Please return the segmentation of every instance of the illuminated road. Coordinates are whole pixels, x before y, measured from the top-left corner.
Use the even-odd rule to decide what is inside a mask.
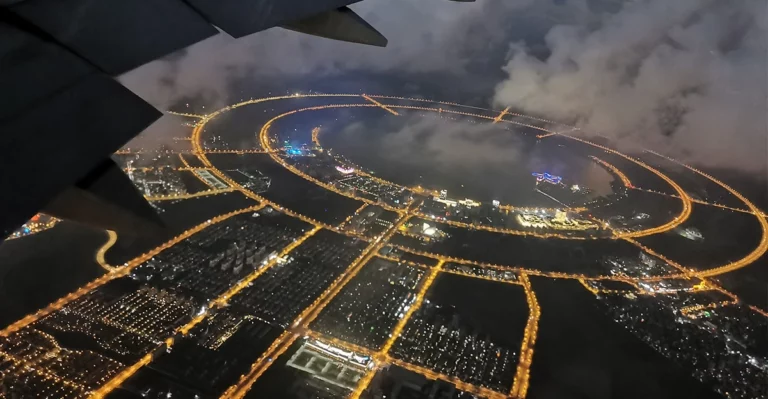
[[[133,150],[129,148],[124,149],[120,149],[113,154],[120,155],[147,154],[172,154],[191,153],[191,150],[151,150],[153,149],[147,150],[143,149]]]
[[[386,356],[397,338],[398,338],[411,316],[421,305],[424,299],[426,293],[442,268],[445,262],[441,260],[432,268],[427,276],[422,283],[420,289],[417,293],[415,298],[410,307],[403,317],[398,322],[390,334],[390,338],[385,343],[377,354],[378,357]]]
[[[577,280],[589,291],[594,295],[603,294],[618,294],[622,295],[634,291],[630,289],[624,290],[598,289],[590,284],[584,279]],[[640,288],[635,284],[634,287],[638,292],[634,293],[645,295],[656,295],[653,292],[645,291]]]
[[[488,398],[501,399],[507,396],[492,390],[467,383],[457,378],[450,376],[438,373],[430,369],[409,363],[389,356],[385,356],[382,363],[380,363],[366,374],[371,378],[375,375],[375,372],[388,365],[393,364],[432,380],[442,380],[455,385],[458,389]],[[377,355],[375,352],[367,348],[352,344],[318,332],[313,330],[308,330],[304,333],[310,337],[329,344],[344,350],[373,358]],[[361,380],[356,389],[348,398],[352,398],[358,395],[356,392],[362,393],[370,382],[369,380]]]
[[[281,114],[274,117],[264,124],[259,133],[259,138],[262,148],[268,151],[271,158],[280,165],[301,177],[330,191],[346,197],[355,199],[371,205],[377,205],[387,210],[401,213],[402,209],[393,207],[381,202],[374,201],[342,191],[331,185],[323,182],[310,176],[284,161],[275,151],[272,145],[273,141],[269,139],[268,134],[269,129],[274,122],[286,116],[305,111],[314,110],[320,110],[330,108],[345,108],[350,106],[346,104],[336,104],[338,105],[319,106],[290,111]],[[378,107],[374,104],[355,104],[356,107]]]
[[[405,252],[441,261],[474,266],[482,268],[519,273],[535,276],[564,279],[579,279],[601,281],[619,281],[633,284],[638,281],[657,281],[666,279],[687,278],[686,274],[673,274],[643,277],[630,277],[618,275],[607,275],[589,276],[580,274],[557,272],[550,272],[516,266],[510,266],[498,265],[461,258],[453,257],[420,250],[390,243],[391,246]],[[667,259],[646,247],[641,247],[645,250],[649,251],[649,254],[656,256],[663,260]],[[639,245],[636,241],[629,239],[624,239],[630,242]]]
[[[377,205],[387,210],[398,212],[402,212],[402,209],[393,207],[383,203],[357,196],[351,193],[342,191],[330,184],[321,181],[307,174],[286,162],[279,156],[277,151],[272,146],[273,141],[268,136],[268,132],[273,123],[279,119],[299,112],[320,110],[330,108],[363,107],[370,107],[373,105],[367,104],[336,104],[332,105],[309,107],[290,111],[277,115],[264,124],[259,133],[259,137],[262,148],[266,149],[273,160],[300,177],[337,194],[373,205]],[[505,234],[520,235],[542,238],[577,239],[587,239],[587,237],[577,237],[556,233],[538,233],[512,229],[504,229],[481,225],[471,224],[449,220],[441,220],[441,222],[459,227],[470,228]],[[364,175],[373,179],[383,184],[390,184],[394,186],[401,187],[393,183],[365,174]],[[413,211],[412,215],[418,217],[429,219],[428,215]],[[193,140],[194,143],[200,140]]]
[[[521,346],[519,361],[514,380],[513,386],[510,392],[511,397],[516,398],[525,398],[529,384],[530,368],[533,358],[535,341],[537,337],[538,321],[541,315],[541,311],[536,297],[527,275],[522,273],[520,280],[525,290],[529,311],[529,317],[525,328],[524,335]]]
[[[355,212],[349,216],[337,226],[337,230],[342,230],[345,226],[347,224],[355,217],[359,215],[368,205],[367,203],[362,204],[357,210],[353,211]]]
[[[424,269],[430,269],[431,267],[427,265],[411,261],[407,261],[400,259],[381,254],[377,254],[376,257],[387,260],[392,262],[406,264],[406,265]]]
[[[104,386],[93,392],[89,397],[92,399],[99,399],[103,398],[108,394],[119,387],[126,380],[136,373],[138,370],[152,362],[152,354],[148,354],[144,356],[137,362],[124,370],[118,374]]]
[[[182,164],[185,166],[183,167],[191,168],[191,166],[188,161],[184,158],[183,154],[179,153],[179,157],[182,162]]]
[[[592,145],[625,158],[649,170],[670,184],[679,194],[683,207],[682,213],[665,225],[639,232],[628,233],[616,238],[630,238],[659,233],[674,228],[683,222],[690,214],[690,199],[679,186],[666,176],[645,164],[605,147],[577,138],[564,135],[566,137]],[[430,254],[433,258],[445,261],[454,261],[458,263],[470,264],[494,268],[501,270],[511,270],[553,278],[581,278],[599,280],[604,279],[608,280],[625,281],[631,284],[636,284],[637,279],[614,276],[604,276],[592,277],[563,273],[543,272],[484,264],[467,260],[454,259],[437,255]],[[535,336],[537,323],[533,323],[530,319],[525,331],[530,340],[525,345],[530,345],[528,350],[522,352],[521,360],[512,390],[516,396],[524,395],[527,391],[527,380],[529,363],[532,359],[532,349]],[[275,154],[276,150],[272,148],[266,136],[266,132],[274,121],[283,116],[290,115],[300,111],[291,111],[270,120],[263,128],[260,137],[262,147],[271,154]],[[535,296],[529,295],[527,290],[529,308],[537,310],[531,312],[531,317],[538,319],[539,312]],[[369,104],[353,104],[349,105],[340,105],[313,107],[304,110],[351,107],[361,107],[372,106]],[[677,275],[649,277],[645,280],[658,280],[666,278],[684,278],[688,276],[685,272]],[[204,159],[205,151],[199,145],[199,129],[197,129],[198,139],[192,141],[196,147],[196,154]],[[399,108],[436,111],[427,107],[389,106],[391,108]],[[301,176],[301,172],[281,160],[275,159],[279,163]],[[260,375],[265,371],[269,364],[254,368]],[[287,349],[288,345],[283,344],[275,347],[277,351]],[[291,342],[296,338],[296,334],[287,336],[292,338],[285,338],[285,342]],[[314,182],[328,188],[327,184],[310,179]],[[478,116],[475,114],[455,112],[462,115]],[[389,210],[404,213],[401,209],[390,208]],[[348,193],[339,192],[331,187],[335,191],[342,195],[349,196]],[[528,125],[528,127],[540,130],[544,129]],[[406,249],[407,252],[416,253],[421,252]],[[448,112],[439,108],[438,112]],[[208,167],[214,168],[204,161]],[[248,392],[246,388],[243,392]]]
[[[268,151],[256,149],[246,149],[236,150],[228,149],[230,150],[224,149],[206,149],[204,152],[208,154],[240,154],[238,155],[247,154],[263,154],[268,152]],[[279,151],[278,149],[274,151]]]
[[[316,127],[312,129],[311,134],[311,139],[314,145],[318,147],[320,147],[319,137],[320,129],[319,127]]]
[[[507,281],[472,275],[456,271],[442,269],[446,261],[440,260],[434,267],[430,268],[429,274],[425,277],[408,310],[401,318],[390,333],[390,337],[378,351],[369,355],[380,364],[391,363],[423,375],[431,379],[440,379],[454,383],[456,387],[465,391],[496,398],[505,396],[497,392],[462,382],[454,377],[443,375],[422,367],[416,366],[393,358],[388,355],[389,351],[414,313],[420,308],[427,292],[437,276],[441,273],[447,273],[456,274],[499,282],[522,285],[525,290],[530,312],[524,335],[520,358],[512,390],[512,397],[523,398],[528,387],[529,371],[533,356],[533,348],[536,338],[540,309],[527,276],[522,274],[519,282]],[[358,399],[365,390],[375,374],[375,370],[370,370],[360,382],[349,398]],[[356,352],[370,354],[358,348]]]
[[[108,264],[105,258],[106,253],[116,242],[118,237],[116,232],[109,230],[105,230],[108,236],[108,240],[97,250],[95,257],[97,263],[108,272],[111,272],[115,270],[115,267]]]
[[[438,255],[414,250],[407,248],[401,248],[408,252],[419,254],[423,254],[438,260],[442,259],[453,262],[493,268],[527,273],[531,275],[535,275],[553,278],[569,278],[573,279],[584,278],[590,280],[602,280],[600,279],[634,282],[634,280],[616,276],[589,276],[574,274],[551,272],[544,272],[516,267],[493,265],[476,262],[470,260],[445,257]],[[282,211],[292,216],[300,218],[305,221],[318,225],[318,222],[283,208],[276,204],[272,203],[261,197],[238,185],[229,179],[212,165],[205,155],[205,151],[202,149],[201,144],[200,135],[205,123],[201,123],[193,129],[192,143],[194,148],[195,153],[205,166],[211,169],[211,171],[219,177],[240,190],[246,195],[257,200],[265,202]],[[263,148],[270,148],[269,144],[266,138],[266,132],[273,121],[278,119],[283,116],[292,114],[298,112],[294,110],[276,117],[265,124],[259,134]],[[642,279],[648,281],[656,281],[666,278],[680,278],[685,275],[658,276],[648,277]],[[225,110],[233,109],[247,104],[245,103],[254,103],[269,100],[252,100],[248,102],[237,104],[215,112],[214,116]],[[597,145],[578,138],[564,135],[563,137],[567,137],[590,144],[609,152],[614,151],[606,147]],[[647,230],[624,235],[616,238],[633,238],[636,234],[647,232]],[[680,215],[676,219],[664,226],[666,228],[677,223],[682,223]],[[367,107],[376,106],[371,104],[353,104],[353,106]],[[280,158],[272,156],[279,164],[286,165]],[[661,231],[667,231],[663,228],[654,230],[651,234]],[[358,95],[339,95],[337,96],[356,97]],[[347,105],[336,105],[332,108],[340,108]],[[323,109],[326,107],[313,107],[309,109]],[[323,227],[335,230],[332,226],[324,226]],[[285,96],[280,98],[292,98],[296,96]],[[402,211],[398,209],[390,209],[400,213]],[[628,157],[624,156],[631,161],[638,162]],[[312,95],[312,97],[318,97],[322,95]],[[309,178],[314,182],[319,182],[314,179]],[[340,194],[348,196],[345,192]],[[690,207],[687,214],[690,215]],[[642,166],[648,167],[644,164],[640,164]],[[730,270],[728,268],[719,270]],[[621,156],[624,155],[615,152]],[[687,202],[682,201],[684,205]],[[658,173],[663,176],[659,171]]]
[[[723,209],[728,210],[755,215],[755,213],[750,210],[746,209],[732,207],[716,203],[713,203],[702,200],[691,198],[691,201],[698,204],[716,207]],[[635,187],[631,188],[641,191],[678,199],[678,196],[657,191]],[[765,212],[761,210],[759,214],[760,216],[764,217],[768,216]]]
[[[497,117],[493,119],[493,122],[494,124],[499,122],[503,120],[503,118],[507,113],[508,112],[510,107],[506,107],[505,109],[501,111]]]
[[[364,94],[363,93],[362,97],[371,102],[377,105],[377,106],[394,115],[399,115],[397,112],[379,102]]]
[[[547,212],[555,212],[564,208],[541,208],[525,207],[521,207],[510,205],[506,205],[502,204],[499,205],[499,209],[510,211],[529,212],[536,210],[541,210]],[[577,207],[575,208],[566,208],[568,211],[580,213],[589,210],[585,207]]]
[[[440,273],[448,273],[476,279],[480,279],[490,281],[508,284],[522,285],[519,281],[502,278],[496,278],[488,276],[472,274],[457,270],[449,270],[443,269]],[[517,273],[516,276],[517,279]]]
[[[613,165],[605,161],[593,156],[589,157],[599,164],[607,168],[619,177],[625,187],[630,188],[634,188],[629,178],[620,170]]]
[[[179,167],[181,168],[177,168],[174,170],[181,171],[193,171],[208,170],[207,168],[199,167]]]
[[[331,104],[297,109],[285,112],[274,117],[264,124],[259,133],[259,138],[262,148],[268,151],[273,160],[295,174],[328,190],[344,196],[368,203],[378,205],[385,209],[400,213],[400,209],[346,192],[340,190],[328,183],[323,182],[307,174],[284,161],[275,150],[272,144],[275,140],[268,138],[268,132],[273,123],[279,119],[301,112],[332,109],[379,106],[374,104]],[[602,149],[607,152],[618,155],[652,172],[667,182],[679,194],[683,206],[680,214],[664,225],[653,227],[643,230],[616,234],[613,238],[638,237],[662,233],[674,229],[685,221],[690,216],[691,208],[691,202],[689,197],[677,183],[659,171],[640,161],[609,148],[580,138],[562,134],[562,136]],[[491,231],[504,234],[525,235],[541,238],[576,239],[585,239],[584,237],[572,236],[555,233],[542,234],[512,229],[500,229],[484,226],[468,224],[461,224],[456,226]],[[403,109],[410,109],[434,112],[445,112],[486,119],[493,119],[489,116],[458,111],[403,105],[389,105],[390,108]],[[523,126],[538,130],[549,131],[543,128],[514,121],[503,120],[505,122]],[[415,212],[414,216],[424,217]],[[462,223],[460,222],[449,222],[445,223]]]
[[[754,306],[750,305],[749,308],[755,312],[765,317],[768,317],[768,312],[767,312],[764,310]]]
[[[484,397],[497,399],[506,398],[507,396],[498,392],[482,387],[467,383],[457,378],[439,373],[424,367],[420,366],[397,359],[390,356],[382,356],[378,365],[366,373],[366,378],[360,380],[357,387],[348,397],[348,399],[355,398],[362,394],[376,372],[389,365],[393,364],[432,380],[441,380],[453,384],[460,390]],[[329,344],[341,349],[372,358],[376,358],[376,352],[364,347],[358,346],[312,330],[308,330],[304,333],[310,337]]]
[[[431,269],[429,273],[422,283],[420,289],[417,293],[407,312],[402,316],[393,329],[389,336],[389,338],[384,344],[381,349],[374,354],[373,358],[379,362],[387,361],[388,353],[394,343],[399,337],[403,329],[412,315],[422,304],[424,296],[445,262],[440,261],[435,267]],[[369,370],[364,377],[359,381],[357,387],[349,397],[349,399],[358,399],[365,390],[375,374],[375,370]]]
[[[131,270],[165,250],[204,229],[209,226],[223,221],[240,214],[257,211],[263,207],[263,205],[258,205],[231,212],[215,217],[184,232],[163,244],[135,258],[121,266],[91,282],[33,314],[28,315],[5,328],[0,332],[0,336],[7,336],[35,322],[53,312],[59,310],[71,302],[87,294],[93,290],[114,279],[126,276]]]
[[[277,257],[271,260],[265,265],[246,276],[220,296],[210,301],[207,308],[211,309],[223,306],[226,306],[228,300],[250,284],[257,278],[273,266],[278,263],[279,259],[284,257],[321,229],[316,227],[297,239],[282,250]],[[153,358],[152,354],[154,350],[133,365],[124,370],[103,386],[92,393],[92,398],[103,398],[119,386],[144,366],[152,362]],[[204,320],[207,315],[207,310],[193,318],[189,322],[178,328],[174,334],[164,342],[169,350],[175,342],[173,337],[177,334],[186,335],[197,325]]]
[[[298,336],[286,330],[277,338],[253,364],[248,373],[242,376],[238,382],[229,388],[222,394],[221,399],[240,398],[244,397],[253,384],[266,370],[265,364],[272,362],[268,359],[276,359],[275,355],[278,355],[284,352],[283,347],[287,348],[293,343]]]
[[[652,172],[670,185],[680,197],[683,206],[680,214],[664,225],[638,231],[616,234],[617,237],[624,238],[636,238],[665,232],[673,229],[677,227],[688,219],[691,213],[691,200],[687,193],[675,182],[670,178],[664,174],[641,161],[628,156],[609,148],[577,137],[561,134],[561,136],[593,146],[626,159]]]
[[[754,204],[741,194],[723,182],[710,175],[668,157],[652,151],[647,151],[653,154],[659,156],[684,167],[702,176],[719,185],[741,200],[756,217],[761,227],[762,233],[762,237],[758,246],[750,253],[741,259],[716,268],[710,269],[695,273],[699,277],[710,277],[733,271],[747,266],[755,261],[768,251],[768,223],[762,213]]]
[[[80,391],[78,397],[83,397],[81,395],[87,392],[87,388],[81,384],[71,380],[59,377],[58,375],[54,374],[49,371],[39,367],[35,367],[34,363],[32,363],[21,358],[17,357],[5,352],[0,352],[0,358],[6,362],[12,362],[16,367],[30,371],[42,378],[47,380],[51,380],[57,383],[60,383],[74,390]],[[62,397],[67,394],[61,393]],[[54,355],[53,353],[45,353],[47,354]],[[8,367],[7,364],[3,367]]]
[[[511,393],[513,398],[524,398],[528,387],[529,371],[533,356],[533,348],[536,338],[540,309],[526,274],[522,274],[519,282],[500,281],[508,283],[519,284],[525,288],[529,309],[529,316],[524,333],[518,366]],[[444,261],[440,260],[430,271],[421,284],[419,290],[416,295],[408,310],[401,318],[390,333],[390,337],[379,350],[371,356],[379,363],[391,363],[404,366],[405,362],[398,361],[388,356],[389,351],[414,313],[420,308],[427,292],[436,278],[441,272],[445,272],[465,275],[467,274],[444,270]],[[452,382],[456,381],[456,377],[444,376],[427,369],[408,364],[406,368],[426,376],[431,379],[440,379]],[[456,387],[469,392],[481,393],[489,397],[505,397],[502,394],[469,384],[459,382],[461,387],[457,383]],[[376,371],[371,370],[360,383],[349,399],[357,399],[367,387]],[[493,281],[499,281],[494,279],[486,278]],[[479,277],[470,275],[470,277]]]
[[[350,280],[356,276],[365,264],[373,258],[400,226],[406,222],[409,216],[403,214],[397,222],[381,235],[372,241],[342,274],[311,304],[300,313],[293,322],[291,328],[294,332],[290,334],[283,334],[270,347],[275,348],[273,353],[266,353],[253,364],[250,373],[242,377],[240,381],[234,386],[230,387],[222,397],[229,399],[239,399],[244,397],[253,384],[269,367],[274,359],[280,356],[297,338],[308,330],[309,325],[343,288]]]
[[[172,115],[190,117],[198,119],[202,119],[205,118],[205,115],[194,114],[190,113],[186,113],[170,111],[166,111],[167,114],[171,114]]]
[[[547,134],[539,134],[535,137],[538,139],[541,139],[556,135],[561,135],[561,134],[573,131],[580,130],[580,128],[576,127],[570,127],[572,128],[563,131],[546,133]]]
[[[240,282],[211,303],[211,307],[216,306],[225,306],[228,300],[250,284],[254,280],[268,270],[277,263],[280,258],[283,258],[309,238],[321,230],[321,227],[314,227],[314,228],[287,246],[280,252],[276,258],[270,261],[264,266],[255,271],[244,278]]]
[[[194,193],[175,194],[155,196],[145,196],[144,198],[149,201],[160,201],[181,200],[214,195],[236,191],[233,187],[222,189],[214,189],[206,190]]]
[[[350,399],[359,399],[362,394],[376,375],[377,371],[374,367],[373,369],[368,369],[364,375],[361,379],[357,381],[357,385],[355,389],[347,398]]]
[[[722,307],[738,304],[738,299],[732,299],[732,300],[716,302],[711,303],[707,304],[688,306],[680,309],[681,314],[687,317],[695,318],[701,313],[706,310],[715,309]]]
[[[462,381],[454,377],[438,373],[429,369],[401,361],[393,358],[389,358],[388,362],[410,371],[424,376],[431,380],[442,380],[453,384],[458,389],[489,399],[499,399],[504,398],[507,396],[486,388],[476,386]]]
[[[500,111],[486,108],[466,105],[453,102],[440,101],[421,98],[403,97],[396,96],[376,95],[368,95],[373,98],[403,100],[417,102],[424,102],[436,104],[440,104],[453,106],[463,108],[498,112]],[[505,114],[527,119],[554,124],[574,129],[579,129],[576,127],[552,120],[511,112],[506,112]]]
[[[183,167],[163,166],[157,167],[126,167],[122,170],[126,172],[133,171],[143,171],[141,172],[156,171],[170,170],[181,171],[190,171],[202,169],[206,168]]]
[[[502,119],[507,114],[551,123],[555,122],[502,111],[495,117],[454,110],[406,105],[389,105],[376,101],[388,98],[444,104],[458,107],[473,108],[454,103],[386,96],[347,94],[332,95],[316,94],[271,97],[251,100],[226,107],[207,115],[183,115],[200,119],[190,138],[194,152],[205,168],[194,168],[179,154],[185,170],[205,169],[231,187],[164,199],[183,199],[234,191],[238,191],[261,204],[219,216],[188,230],[171,240],[121,266],[107,265],[105,258],[106,251],[116,242],[117,235],[110,232],[108,241],[95,253],[97,261],[108,273],[61,299],[7,327],[0,335],[7,336],[59,309],[111,280],[125,276],[133,269],[159,253],[205,228],[235,215],[258,210],[267,205],[280,212],[312,224],[314,228],[280,252],[284,256],[322,228],[331,230],[369,242],[368,248],[309,306],[295,319],[290,329],[278,338],[253,365],[250,371],[225,393],[224,397],[241,398],[246,394],[254,382],[269,368],[273,361],[283,353],[302,335],[316,335],[308,329],[309,325],[374,256],[429,269],[410,308],[394,327],[390,337],[378,351],[371,353],[380,367],[385,364],[396,364],[430,378],[450,381],[460,389],[493,398],[506,396],[497,392],[474,386],[427,369],[391,358],[388,353],[413,313],[417,310],[430,286],[439,273],[451,273],[469,277],[520,285],[525,289],[529,315],[521,345],[520,357],[510,395],[515,398],[525,398],[541,311],[529,280],[529,275],[557,278],[577,279],[593,293],[603,293],[590,287],[588,280],[621,280],[638,288],[637,282],[673,279],[708,278],[745,267],[768,251],[768,225],[763,212],[738,192],[713,177],[686,165],[682,165],[716,183],[744,202],[748,209],[738,209],[691,199],[672,179],[641,161],[595,143],[562,133],[553,132],[541,127]],[[311,177],[288,164],[279,156],[281,149],[273,147],[267,132],[277,119],[303,111],[354,107],[379,107],[395,115],[399,109],[457,114],[524,126],[544,132],[539,138],[557,134],[595,147],[624,158],[654,173],[674,189],[683,206],[681,213],[666,224],[641,231],[617,234],[611,238],[626,240],[677,269],[680,273],[640,278],[621,276],[587,276],[576,274],[530,270],[519,267],[502,266],[445,256],[392,245],[404,251],[438,260],[433,267],[379,255],[379,251],[408,218],[428,216],[413,210],[418,208],[415,203],[403,208],[397,208],[357,197]],[[637,242],[634,238],[660,233],[677,227],[689,217],[693,202],[754,214],[761,225],[763,236],[759,246],[742,259],[712,269],[700,271],[676,263]],[[338,226],[330,226],[287,209],[256,194],[235,182],[211,164],[207,157],[208,153],[228,153],[232,154],[267,153],[278,163],[300,176],[338,194],[357,199],[365,204]],[[336,97],[363,98],[371,103],[326,105],[293,110],[274,117],[263,126],[259,134],[262,149],[244,150],[211,150],[202,148],[201,135],[205,124],[220,114],[246,105],[284,99],[305,97]],[[369,239],[352,232],[341,231],[353,217],[363,211],[370,203],[398,213],[398,221],[378,238]],[[101,398],[116,388],[142,367],[153,361],[149,354],[121,372],[105,385],[93,393],[93,397]],[[271,263],[252,273],[208,304],[212,308],[224,306],[229,300],[276,263]],[[448,262],[470,265],[483,269],[514,272],[517,280],[507,280],[442,268]],[[731,298],[726,301],[684,308],[682,313],[694,317],[703,310],[738,303],[740,298],[705,279],[701,289],[717,290]],[[553,234],[542,234],[448,221],[439,221],[458,227],[547,238],[566,239],[580,238]],[[607,162],[592,157],[599,163],[614,172],[627,187],[634,188],[629,178]],[[351,397],[355,398],[363,392],[375,374],[376,368],[365,375]],[[186,334],[207,316],[203,313],[177,329],[178,334]],[[403,187],[361,172],[357,172],[379,183]],[[319,147],[319,127],[312,131],[313,143]],[[768,312],[750,306],[755,311],[768,317]],[[508,210],[521,209],[510,205],[499,207]],[[12,363],[16,361],[4,353],[0,354]],[[172,337],[164,342],[170,347],[174,342]],[[674,159],[656,154],[677,163]],[[418,193],[416,188],[405,188]]]

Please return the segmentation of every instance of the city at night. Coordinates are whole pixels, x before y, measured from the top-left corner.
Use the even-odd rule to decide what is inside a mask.
[[[24,0],[0,6],[2,55],[0,83],[11,94],[0,116],[7,145],[3,145],[4,216],[0,241],[0,398],[220,399],[636,399],[655,398],[768,399],[768,107],[766,1],[551,0],[235,1],[222,4],[174,0],[162,5],[95,6],[73,0],[70,9],[47,1]]]

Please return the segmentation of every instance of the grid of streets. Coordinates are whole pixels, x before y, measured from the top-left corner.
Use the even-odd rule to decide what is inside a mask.
[[[666,220],[642,217],[638,223],[605,221],[604,215],[619,208],[611,203],[589,204],[601,209],[588,216],[577,200],[558,209],[532,209],[446,198],[446,194],[389,182],[322,154],[317,130],[312,130],[312,148],[299,158],[274,146],[268,131],[275,119],[312,108],[283,113],[265,124],[259,136],[263,148],[256,150],[301,177],[338,194],[359,201],[360,207],[335,226],[286,208],[268,199],[269,182],[257,173],[218,170],[206,155],[225,151],[203,148],[201,137],[206,122],[234,108],[288,97],[251,100],[199,117],[190,141],[202,168],[191,168],[183,156],[186,170],[211,187],[202,196],[239,191],[255,204],[212,218],[120,266],[111,266],[105,275],[43,309],[20,320],[0,332],[0,370],[4,397],[102,398],[122,395],[237,398],[258,397],[262,375],[295,372],[303,375],[289,389],[318,397],[375,398],[372,381],[389,379],[396,369],[424,377],[431,392],[451,392],[449,397],[524,398],[528,393],[542,311],[531,277],[575,281],[605,307],[613,319],[657,351],[691,368],[695,377],[736,398],[758,397],[768,376],[768,355],[759,332],[768,325],[764,310],[749,306],[710,278],[746,266],[767,251],[766,222],[763,213],[739,193],[704,172],[687,168],[723,187],[746,205],[738,211],[757,217],[764,234],[757,248],[743,258],[702,271],[687,268],[644,245],[640,238],[677,228],[690,216],[691,197],[663,173],[640,161],[626,158],[670,184],[682,211]],[[639,255],[620,254],[601,259],[601,274],[570,273],[477,261],[439,252],[451,239],[454,228],[508,236],[581,241],[612,240],[637,250]],[[441,283],[449,277],[502,285],[521,308],[515,343],[478,328],[467,316],[439,295]],[[132,177],[145,180],[144,191],[154,201],[191,198],[176,177],[152,183],[172,170],[131,169]],[[364,95],[365,103],[352,106],[381,108],[395,117],[408,110],[435,111],[420,105],[403,105],[393,100],[419,103],[426,100]],[[638,189],[620,169],[603,159],[593,158],[624,185],[614,200],[619,201]],[[484,118],[494,123],[517,123],[504,116],[523,117],[505,110],[491,116],[439,108],[441,112]],[[625,155],[579,138],[572,138],[619,158]],[[555,136],[537,120],[524,126]],[[343,108],[337,104],[314,108]],[[461,105],[441,102],[441,107]]]

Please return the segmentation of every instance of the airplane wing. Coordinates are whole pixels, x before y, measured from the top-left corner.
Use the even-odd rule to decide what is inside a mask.
[[[385,47],[387,39],[346,6],[359,0],[0,0],[0,155],[0,241],[39,211],[108,229],[131,233],[145,233],[150,225],[160,226],[160,219],[150,212],[146,201],[109,159],[111,155],[163,114],[117,82],[113,77],[221,32],[240,38],[275,26],[332,39]],[[104,187],[113,187],[122,195],[109,195]]]

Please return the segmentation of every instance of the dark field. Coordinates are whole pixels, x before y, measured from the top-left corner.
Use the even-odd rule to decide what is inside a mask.
[[[721,397],[694,379],[605,315],[592,295],[576,281],[531,277],[532,284],[541,309],[541,315],[531,370],[528,399],[612,399],[681,398],[716,399]]]
[[[528,315],[528,307],[524,290],[522,286],[477,279],[446,273],[442,273],[434,281],[427,294],[429,300],[442,306],[453,306],[458,314],[472,326],[489,335],[493,340],[502,344],[519,350]]]
[[[393,237],[392,241],[418,250],[501,265],[548,271],[572,273],[582,273],[588,275],[599,275],[605,270],[599,263],[606,256],[624,256],[637,257],[640,252],[638,248],[623,240],[578,240],[544,239],[515,235],[509,235],[483,231],[462,229],[438,224],[440,229],[448,232],[452,236],[441,242],[425,246],[415,239],[397,235]]]
[[[186,188],[188,193],[194,193],[202,191],[206,191],[212,188],[202,181],[195,175],[193,171],[179,171],[180,177]]]
[[[335,225],[341,222],[350,215],[360,206],[360,202],[329,191],[292,173],[275,162],[267,154],[225,155],[218,154],[210,157],[213,164],[222,170],[242,168],[248,168],[257,169],[265,175],[271,178],[271,185],[268,191],[260,195],[274,202],[291,210],[327,224]]]
[[[0,319],[0,325],[5,326],[45,306],[105,273],[95,260],[95,254],[98,248],[108,240],[105,232],[64,220],[51,229],[29,236],[3,242],[0,246]]]
[[[660,234],[638,238],[639,242],[685,266],[701,270],[721,266],[744,257],[758,246],[762,233],[759,224],[754,215],[693,203],[690,218],[677,229],[691,227],[698,229],[703,236],[703,240],[697,241],[691,240],[682,236],[675,230]]]

